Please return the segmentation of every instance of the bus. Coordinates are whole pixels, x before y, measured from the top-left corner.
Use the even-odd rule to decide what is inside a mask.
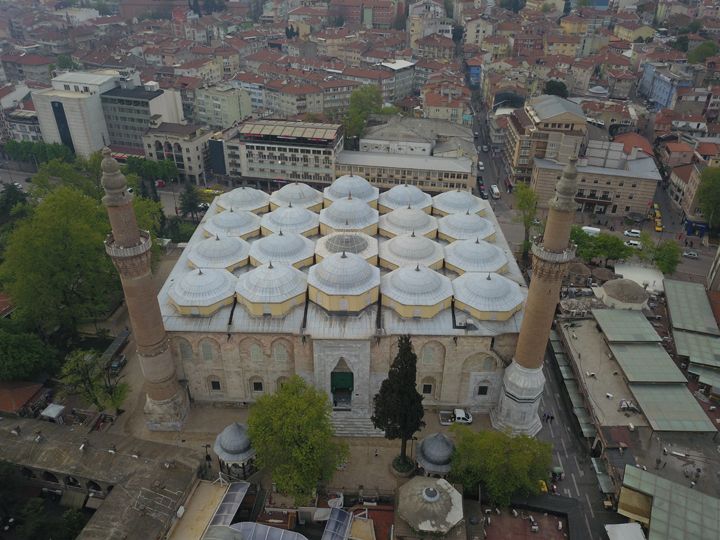
[[[500,196],[500,191],[497,185],[491,185],[490,189],[491,191],[491,195],[493,199],[500,199],[501,195]]]

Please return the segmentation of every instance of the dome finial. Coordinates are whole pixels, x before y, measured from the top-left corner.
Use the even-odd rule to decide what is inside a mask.
[[[342,252],[341,258],[347,258],[346,252],[344,249]]]
[[[416,267],[415,271],[418,272],[420,272],[419,263],[416,266]]]
[[[479,237],[476,237],[476,242],[474,243],[479,244],[480,242]]]
[[[416,236],[415,234],[415,230],[413,229],[411,233],[411,237],[415,237]]]
[[[486,279],[486,280],[490,281],[491,279],[491,275],[489,271]]]
[[[198,275],[203,275],[202,270],[201,268],[198,268]]]
[[[280,229],[278,234],[279,236],[283,236],[283,234],[282,229]]]
[[[290,208],[292,208],[292,201],[289,201],[288,206]]]
[[[352,200],[352,195],[351,191],[348,191],[348,200]]]
[[[268,267],[269,269],[273,269],[274,268],[271,260],[270,259]]]
[[[219,241],[219,234],[216,234],[215,239],[217,241]]]
[[[412,207],[410,203],[408,203],[407,209],[412,209]]]
[[[470,215],[469,207],[466,211],[466,215]]]

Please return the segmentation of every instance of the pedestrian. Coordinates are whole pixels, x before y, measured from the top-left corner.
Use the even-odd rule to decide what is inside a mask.
[[[550,415],[549,419],[550,421],[551,424],[554,420],[554,415]]]

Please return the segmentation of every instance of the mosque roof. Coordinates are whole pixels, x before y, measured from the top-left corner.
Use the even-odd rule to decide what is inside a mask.
[[[299,182],[295,182],[286,185],[271,194],[270,199],[271,203],[281,207],[292,205],[296,207],[308,208],[322,203],[323,199],[322,193],[306,184]]]
[[[414,232],[418,235],[426,235],[438,229],[438,219],[418,208],[412,208],[402,207],[392,211],[379,217],[379,228],[395,235]]]
[[[482,240],[477,237],[474,239],[467,239],[457,240],[445,247],[445,258],[446,264],[449,264],[465,272],[497,272],[502,268],[508,264],[507,256],[503,250],[498,246]]]
[[[435,474],[447,474],[451,469],[450,463],[455,446],[451,439],[441,433],[435,433],[425,438],[418,443],[417,450],[417,460],[426,473]]]
[[[455,214],[459,213],[463,214],[467,212],[474,213],[482,213],[487,209],[488,204],[478,197],[474,196],[471,192],[464,190],[456,190],[454,191],[447,191],[439,194],[433,197],[433,208],[438,210],[446,214]]]
[[[302,234],[317,228],[319,224],[319,215],[303,207],[293,205],[290,202],[289,205],[280,207],[262,216],[260,226],[275,233],[282,232],[293,232]]]
[[[301,261],[308,259],[314,255],[314,243],[310,240],[300,234],[292,232],[286,233],[282,231],[278,233],[269,235],[253,242],[250,248],[249,253],[250,257],[261,264],[270,263],[268,262],[293,265]]]
[[[379,195],[379,204],[384,207],[393,209],[410,207],[419,209],[423,209],[432,205],[432,197],[415,186],[406,184],[395,186],[389,190]]]
[[[381,287],[381,293],[403,305],[410,306],[434,306],[450,298],[453,294],[453,289],[450,279],[425,266],[418,265],[414,267],[410,266],[401,267],[383,276]]]
[[[272,262],[272,264],[264,264],[252,270],[241,275],[238,280],[236,287],[237,294],[250,302],[268,304],[281,303],[304,293],[307,288],[307,277],[303,272],[289,265]]]
[[[330,295],[358,295],[380,285],[380,269],[371,265],[363,258],[353,253],[342,252],[331,255],[309,269],[308,276],[308,284]]]
[[[442,260],[444,256],[443,249],[438,243],[424,236],[418,235],[411,233],[396,236],[380,244],[379,251],[380,258],[398,266],[413,266],[417,264],[428,266],[432,266]]]
[[[361,230],[378,222],[378,211],[369,206],[364,200],[357,198],[354,195],[350,197],[340,198],[336,200],[327,208],[320,211],[320,223],[324,224],[336,231],[345,230]]]
[[[268,194],[260,190],[250,187],[242,186],[221,195],[217,198],[217,203],[219,207],[227,210],[231,208],[236,211],[266,211],[270,198]]]
[[[482,240],[490,237],[495,233],[495,229],[493,225],[490,221],[475,214],[467,212],[465,213],[457,213],[448,215],[438,220],[438,232],[454,240],[479,238]]]
[[[255,456],[256,450],[252,447],[250,439],[247,432],[247,428],[242,424],[236,422],[227,426],[216,438],[213,449],[216,455],[225,463],[240,463],[245,462]]]
[[[246,211],[235,211],[232,209],[214,215],[204,222],[203,227],[207,233],[213,236],[242,236],[259,231],[260,227],[260,217],[252,212]]]
[[[524,296],[516,282],[495,273],[486,273],[467,272],[452,281],[455,299],[481,312],[510,312],[519,306],[524,300]]]
[[[183,307],[205,307],[214,305],[233,296],[237,279],[233,274],[223,269],[209,269],[196,269],[189,272],[173,284],[168,293],[170,298],[175,305]]]
[[[373,237],[363,233],[355,231],[349,231],[347,232],[337,232],[331,233],[317,240],[315,248],[316,255],[325,258],[334,253],[340,253],[344,252],[356,254],[367,260],[378,255],[378,241]]]
[[[330,201],[334,201],[351,196],[369,203],[378,199],[379,189],[373,186],[364,178],[359,175],[342,175],[334,181],[331,185],[324,189],[324,197]]]
[[[224,236],[217,236],[205,239],[193,245],[188,255],[188,262],[193,266],[199,268],[214,268],[227,269],[238,265],[247,261],[250,245],[244,240],[238,237]]]

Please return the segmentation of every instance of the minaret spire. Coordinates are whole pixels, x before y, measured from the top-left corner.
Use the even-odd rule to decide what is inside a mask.
[[[181,429],[187,415],[188,405],[187,393],[178,383],[175,368],[152,278],[151,267],[151,241],[149,232],[139,230],[132,203],[133,195],[127,191],[127,182],[116,160],[112,158],[108,147],[102,150],[102,185],[105,191],[103,202],[107,210],[112,230],[105,242],[106,251],[111,258],[120,275],[122,286],[139,359],[145,380],[146,400],[144,410],[149,430],[168,431]]]

